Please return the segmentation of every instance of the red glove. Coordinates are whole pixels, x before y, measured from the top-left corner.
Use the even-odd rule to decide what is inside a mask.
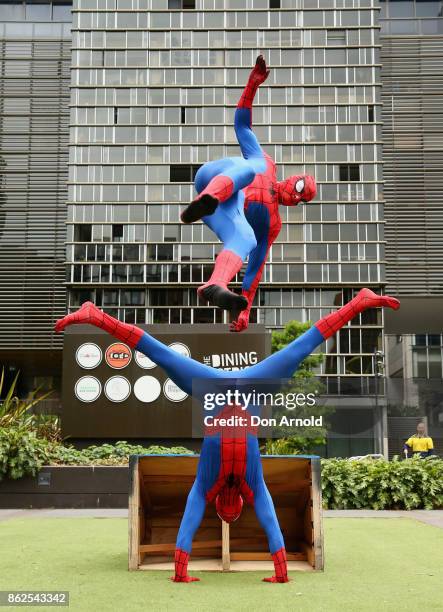
[[[230,331],[235,332],[240,332],[248,328],[249,322],[250,310],[248,308],[240,312],[240,313],[235,321],[231,322],[230,327]]]
[[[270,72],[267,68],[266,63],[262,55],[258,55],[255,66],[251,72],[246,86],[238,103],[238,108],[252,108],[252,103],[258,88],[267,78]]]

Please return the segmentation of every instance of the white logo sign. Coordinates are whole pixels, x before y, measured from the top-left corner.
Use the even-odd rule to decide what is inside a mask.
[[[145,375],[141,377],[135,382],[134,387],[134,394],[139,401],[146,403],[150,403],[156,400],[160,395],[161,391],[161,387],[160,383],[157,379],[152,376]]]
[[[89,403],[94,401],[100,396],[101,392],[101,384],[98,379],[92,376],[86,376],[81,378],[76,382],[74,391],[76,396],[80,401]]]
[[[138,366],[144,369],[150,369],[155,368],[157,364],[150,360],[147,356],[142,353],[138,351],[135,351],[135,360]]]
[[[180,354],[186,357],[190,357],[191,356],[191,352],[188,346],[180,342],[174,342],[169,345],[170,348]]]
[[[163,391],[166,398],[173,402],[180,402],[186,399],[189,396],[169,378],[164,382]]]
[[[96,367],[101,363],[102,359],[102,352],[101,348],[97,345],[93,343],[85,343],[78,347],[75,355],[77,363],[79,366],[85,369],[92,369]]]
[[[210,365],[215,368],[231,371],[240,370],[255,364],[258,362],[258,357],[256,351],[252,351],[250,352],[216,354],[208,355],[203,357],[203,363]]]
[[[131,391],[131,386],[129,382],[125,377],[121,376],[113,376],[107,380],[104,386],[104,392],[106,396],[110,401],[117,402],[122,402],[126,400],[129,396]]]

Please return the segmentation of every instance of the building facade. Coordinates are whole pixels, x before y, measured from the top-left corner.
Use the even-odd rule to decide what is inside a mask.
[[[32,389],[42,382],[51,387],[59,383],[62,339],[53,334],[53,322],[65,312],[65,254],[68,142],[69,129],[70,35],[71,7],[64,2],[53,2],[34,4],[21,1],[5,2],[0,1],[0,364],[6,368],[7,381],[21,369],[22,391]]]
[[[443,453],[443,356],[442,323],[439,313],[443,311],[443,27],[443,3],[439,1],[424,2],[417,0],[408,2],[382,1],[380,14],[382,76],[384,175],[385,180],[386,256],[387,266],[386,271],[387,291],[400,296],[409,311],[407,325],[400,333],[387,335],[389,389],[388,398],[394,414],[407,412],[425,417],[439,453]]]

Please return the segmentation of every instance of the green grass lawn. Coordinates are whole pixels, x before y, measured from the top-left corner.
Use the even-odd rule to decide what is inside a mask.
[[[269,611],[291,610],[315,612],[353,612],[443,610],[443,530],[408,519],[355,519],[333,518],[325,519],[325,548],[326,568],[324,573],[291,572],[291,583],[274,585],[260,582],[268,572],[222,574],[198,572],[201,582],[190,584],[175,584],[169,581],[167,572],[127,572],[127,522],[123,519],[61,519],[15,519],[0,523],[0,590],[70,590],[70,610],[159,611]]]

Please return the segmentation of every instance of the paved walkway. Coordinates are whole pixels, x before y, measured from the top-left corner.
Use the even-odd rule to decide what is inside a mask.
[[[127,509],[10,509],[4,510],[0,509],[0,522],[3,521],[16,518],[79,518],[83,517],[96,518],[127,518]],[[372,510],[326,510],[323,515],[328,518],[411,518],[436,527],[443,528],[443,510],[424,510],[402,511],[394,511],[384,510],[380,511]]]
[[[441,528],[443,529],[443,510],[413,510],[409,511],[369,510],[324,510],[324,517],[341,518],[411,518],[430,525]]]

